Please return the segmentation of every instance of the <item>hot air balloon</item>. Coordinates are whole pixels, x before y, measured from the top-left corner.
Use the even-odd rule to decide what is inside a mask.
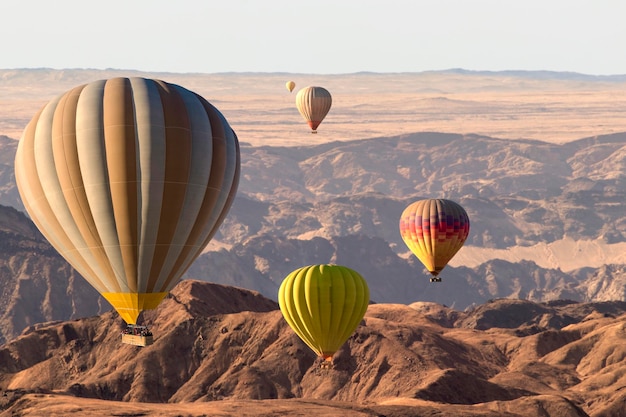
[[[470,224],[469,218],[465,210],[458,204],[452,201],[444,199],[427,199],[413,202],[402,213],[399,224],[401,236],[405,243],[424,265],[432,275],[431,282],[440,282],[441,278],[437,276],[463,245],[469,234]]]
[[[19,143],[15,161],[15,172],[18,189],[27,212],[42,233],[62,256],[114,307],[127,324],[134,326],[141,311],[156,308],[212,238],[229,210],[237,189],[240,170],[239,140],[222,114],[201,96],[180,86],[158,80],[139,78],[113,78],[79,86],[50,101],[27,125]]]
[[[330,110],[332,103],[332,98],[329,92],[322,87],[310,86],[298,91],[296,98],[296,105],[300,113],[304,118],[312,130],[312,133],[317,133],[317,128]]]
[[[369,302],[369,290],[366,282],[359,273],[347,267],[336,265],[313,265],[300,268],[292,272],[283,280],[278,293],[279,306],[286,321],[294,331],[315,353],[329,363],[335,352],[342,346],[355,330],[366,312]]]
[[[289,82],[286,82],[286,87],[289,92],[292,92],[296,85],[295,82],[291,81],[287,81]]]

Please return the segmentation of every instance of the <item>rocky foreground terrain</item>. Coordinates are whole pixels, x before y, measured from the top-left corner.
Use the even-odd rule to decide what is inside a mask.
[[[257,415],[261,416],[280,415],[415,416],[589,416],[598,417],[621,416],[626,405],[626,364],[626,302],[578,303],[567,301],[536,303],[520,300],[495,300],[463,313],[434,303],[392,304],[371,304],[361,325],[333,359],[332,369],[323,369],[314,354],[292,333],[274,302],[253,291],[187,279],[179,284],[157,310],[144,314],[156,337],[154,345],[143,348],[120,344],[123,321],[113,312],[85,319],[39,324],[26,329],[21,335],[0,348],[0,381],[3,415],[43,415],[54,410],[78,410],[94,416],[115,409],[118,415]]]

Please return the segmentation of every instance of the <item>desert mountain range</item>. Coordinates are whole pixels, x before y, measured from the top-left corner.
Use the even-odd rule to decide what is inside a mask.
[[[342,264],[362,272],[369,283],[373,300],[379,303],[437,302],[460,310],[497,298],[510,297],[539,301],[567,299],[583,302],[625,300],[626,217],[621,207],[626,195],[623,173],[625,133],[620,133],[558,144],[527,140],[514,141],[471,135],[421,133],[390,138],[377,138],[298,147],[242,146],[242,176],[239,191],[228,217],[206,252],[192,266],[185,277],[255,290],[275,300],[278,286],[287,273],[303,265],[332,262]],[[431,285],[421,264],[408,252],[398,232],[398,219],[405,206],[418,198],[448,197],[464,205],[471,219],[471,232],[465,246],[441,275],[448,285]],[[5,310],[4,316],[41,308],[33,317],[49,320],[75,318],[81,308],[40,307],[46,302],[33,303],[31,298],[14,297],[6,303],[19,303]],[[46,256],[55,256],[27,219],[8,209],[5,227],[21,236],[28,229],[32,232],[15,240],[37,239]],[[0,200],[21,209],[12,174],[12,159],[7,157],[0,169],[8,180],[0,189]],[[5,289],[19,295],[21,282],[31,282],[30,274],[23,277],[7,270]],[[0,141],[4,155],[15,151],[15,141],[6,137]],[[36,300],[46,300],[53,284],[41,283]],[[3,328],[2,333],[14,337],[26,322]],[[100,313],[103,301],[86,303],[92,307],[90,314]],[[58,282],[74,282],[69,268]]]
[[[123,321],[112,312],[85,319],[34,325],[0,348],[0,370],[4,415],[59,415],[78,410],[102,416],[104,404],[95,399],[130,403],[112,403],[120,415],[257,415],[436,416],[487,416],[516,417],[621,416],[626,403],[623,361],[625,357],[625,302],[577,303],[565,301],[537,303],[521,300],[497,300],[462,313],[435,303],[391,304],[372,304],[357,331],[334,357],[332,369],[323,369],[311,350],[288,327],[274,302],[255,292],[193,280],[181,281],[157,310],[146,313],[144,317],[157,336],[155,344],[144,348],[119,344]],[[153,403],[170,403],[165,408]],[[168,406],[180,403],[180,409]]]
[[[62,415],[78,409],[89,415],[104,415],[114,399],[122,415],[282,415],[620,416],[624,408],[622,350],[626,273],[625,167],[626,161],[626,85],[624,77],[593,77],[576,74],[443,72],[419,74],[322,76],[300,75],[299,83],[318,78],[336,95],[332,110],[317,135],[309,135],[291,104],[294,97],[272,93],[276,84],[283,90],[285,74],[165,74],[161,77],[200,92],[225,113],[241,140],[242,172],[239,191],[230,212],[214,240],[159,309],[143,316],[158,336],[156,344],[143,350],[118,343],[122,322],[103,299],[50,247],[24,213],[14,182],[13,159],[20,130],[46,100],[78,84],[128,71],[44,70],[0,70],[0,283],[2,290],[0,317],[0,379],[6,415]],[[286,326],[275,303],[278,285],[289,272],[305,264],[339,263],[360,271],[370,286],[372,304],[361,326],[335,359],[333,370],[323,374],[314,357]],[[422,265],[406,250],[398,231],[398,219],[405,206],[418,198],[449,197],[465,207],[472,221],[469,241],[442,273],[443,283],[430,283]],[[177,403],[160,409],[142,402]]]

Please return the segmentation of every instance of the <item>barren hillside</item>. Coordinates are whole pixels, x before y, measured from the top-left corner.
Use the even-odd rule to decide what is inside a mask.
[[[199,410],[212,410],[235,416],[235,406],[250,413],[251,400],[266,400],[259,404],[265,415],[301,406],[330,414],[345,407],[347,415],[366,415],[373,412],[388,415],[413,415],[438,411],[451,415],[486,415],[536,416],[537,408],[545,410],[545,416],[607,416],[626,400],[622,392],[626,348],[623,348],[626,302],[582,304],[572,302],[536,303],[512,300],[497,300],[464,313],[434,303],[396,304],[371,304],[360,327],[333,359],[332,369],[320,369],[320,362],[285,323],[275,303],[255,292],[196,281],[183,281],[157,310],[143,316],[156,335],[156,344],[143,348],[120,344],[121,321],[114,312],[86,319],[35,326],[0,349],[0,378],[8,413],[38,406],[111,407],[103,403],[83,400],[72,402],[72,397],[131,402],[120,409],[155,409],[138,403],[197,403],[188,415],[201,415]],[[30,392],[44,395],[24,395]]]

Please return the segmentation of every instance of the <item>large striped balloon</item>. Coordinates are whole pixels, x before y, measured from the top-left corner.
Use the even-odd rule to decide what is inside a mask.
[[[307,122],[313,133],[317,133],[317,128],[330,110],[332,103],[332,98],[329,92],[322,87],[313,86],[309,86],[298,91],[296,98],[296,107]]]
[[[157,80],[138,78],[115,78],[90,83],[75,88],[49,102],[28,124],[19,143],[15,161],[15,170],[18,189],[28,213],[45,237],[78,272],[109,301],[127,323],[134,325],[141,310],[155,308],[206,246],[223,220],[235,196],[240,172],[239,144],[236,135],[220,112],[202,97],[182,87]]]
[[[326,360],[330,361],[335,352],[342,346],[355,330],[364,316],[369,304],[369,290],[366,282],[359,273],[347,267],[336,265],[312,265],[297,269],[289,274],[282,282],[278,294],[279,306],[286,321],[294,331],[313,351]]]
[[[437,276],[463,245],[468,236],[470,227],[469,217],[464,209],[458,204],[452,201],[443,199],[428,199],[413,202],[402,213],[399,224],[401,237],[409,248],[425,266],[432,275],[431,281],[441,281]]]

